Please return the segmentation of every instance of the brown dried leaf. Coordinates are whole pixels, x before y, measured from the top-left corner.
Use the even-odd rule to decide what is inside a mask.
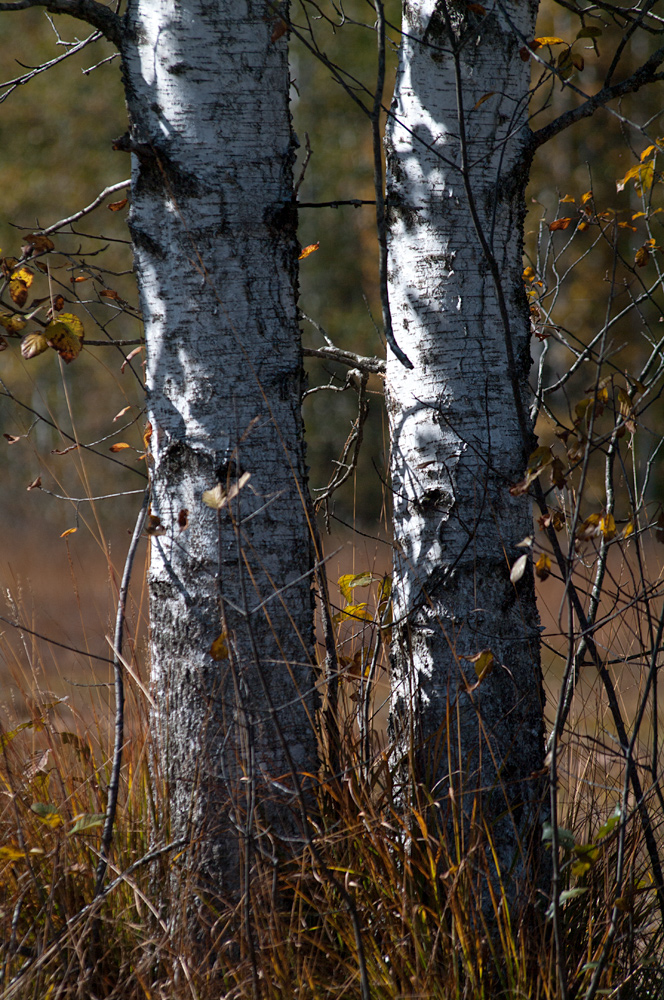
[[[39,476],[29,484],[26,488],[27,492],[35,489],[41,489],[42,483],[41,476]]]
[[[45,335],[41,333],[34,332],[26,335],[21,342],[21,354],[27,360],[37,356],[47,350],[49,346],[48,341]]]
[[[115,202],[111,203],[107,206],[109,211],[115,212],[119,211],[125,207],[128,202],[128,198],[125,198]]]
[[[554,232],[552,231],[566,230],[569,226],[572,223],[573,219],[568,217],[559,219],[549,224],[549,231]]]

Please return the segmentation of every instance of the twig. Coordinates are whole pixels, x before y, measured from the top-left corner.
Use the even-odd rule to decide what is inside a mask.
[[[108,790],[106,817],[101,839],[100,856],[96,874],[95,897],[101,892],[108,862],[108,857],[117,807],[124,736],[124,681],[121,661],[126,602],[133,564],[147,514],[150,490],[146,488],[142,505],[138,515],[125,563],[118,599],[114,640],[115,706],[115,735],[112,767]]]
[[[96,31],[95,32],[69,49],[65,52],[22,75],[13,79],[0,84],[0,89],[8,88],[5,92],[0,95],[0,104],[16,89],[25,84],[38,75],[48,70],[78,52],[85,47],[102,37],[100,32]]]
[[[85,21],[97,29],[103,35],[120,49],[122,46],[124,19],[102,3],[92,0],[14,0],[14,2],[0,2],[0,12],[6,12],[30,9],[36,7],[42,7],[52,13],[61,14],[67,14],[77,19]]]
[[[106,198],[124,188],[130,187],[131,183],[131,178],[127,180],[111,185],[104,189],[89,205],[70,216],[44,229],[37,230],[38,235],[48,235],[74,222],[95,210]],[[0,11],[4,6],[0,3]]]
[[[367,357],[358,355],[352,352],[343,350],[336,347],[327,347],[316,349],[304,347],[303,354],[307,357],[314,357],[337,362],[352,368],[356,368],[367,374],[375,374],[385,377],[386,361],[377,357]]]

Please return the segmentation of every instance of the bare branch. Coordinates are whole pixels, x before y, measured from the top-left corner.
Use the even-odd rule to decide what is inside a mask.
[[[15,2],[0,2],[0,12],[25,10],[40,6],[54,14],[67,14],[77,19],[85,21],[99,31],[105,37],[121,49],[123,30],[123,19],[108,7],[96,0],[15,0]]]
[[[579,121],[591,116],[599,107],[603,107],[611,101],[637,91],[645,85],[664,79],[664,74],[656,72],[664,61],[664,46],[658,49],[640,68],[622,82],[604,87],[578,107],[563,113],[547,125],[532,133],[526,144],[532,152],[565,129]]]
[[[352,368],[356,368],[367,374],[375,374],[384,377],[386,369],[386,361],[377,357],[365,357],[334,347],[325,347],[319,349],[303,348],[303,354],[308,357],[314,357],[337,362]]]
[[[96,197],[93,202],[89,205],[70,216],[44,229],[38,230],[40,235],[47,235],[59,230],[85,216],[95,210],[108,196],[131,186],[131,179],[126,180],[109,186]],[[4,5],[0,3],[0,11]]]

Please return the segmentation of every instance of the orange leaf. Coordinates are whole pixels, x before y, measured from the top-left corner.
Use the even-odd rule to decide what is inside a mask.
[[[572,218],[561,218],[549,224],[549,231],[566,230],[572,222]]]
[[[127,449],[131,447],[128,443],[123,442],[119,442],[110,446],[109,451],[114,452],[118,452]]]
[[[303,248],[297,260],[302,260],[319,249],[320,243],[316,242]]]
[[[65,530],[59,537],[64,538],[76,532],[77,528],[76,527]]]
[[[125,198],[119,201],[111,203],[107,206],[110,211],[115,212],[119,211],[127,205],[129,199]]]

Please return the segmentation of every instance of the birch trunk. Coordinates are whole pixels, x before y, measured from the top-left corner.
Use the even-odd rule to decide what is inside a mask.
[[[391,430],[395,547],[394,584],[396,628],[393,655],[393,722],[405,756],[409,739],[414,739],[413,776],[427,785],[448,822],[461,806],[466,837],[490,835],[500,872],[515,879],[530,872],[541,834],[536,825],[542,797],[543,699],[539,654],[539,628],[531,568],[513,585],[509,569],[525,549],[515,547],[534,530],[528,498],[512,498],[508,488],[523,477],[526,457],[534,447],[528,417],[529,317],[522,279],[522,237],[529,163],[525,152],[530,67],[518,56],[525,39],[533,38],[536,0],[507,0],[480,14],[450,0],[411,0],[405,3],[398,75],[387,135],[387,194],[389,217],[389,287],[395,338],[414,366],[411,372],[388,353],[387,399]],[[472,657],[486,649],[494,653],[494,668],[479,684]]]
[[[154,733],[169,795],[172,838],[191,837],[192,849],[184,858],[193,890],[236,901],[246,882],[257,838],[271,855],[281,835],[293,835],[294,772],[316,770],[315,695],[312,668],[312,551],[305,500],[306,476],[300,403],[303,379],[296,309],[297,265],[296,213],[291,205],[294,141],[288,104],[289,80],[286,37],[271,41],[274,24],[263,1],[130,0],[122,45],[133,168],[133,195],[130,222],[145,325],[153,514],[162,521],[152,538],[149,576]],[[230,490],[246,472],[251,478],[220,511],[206,507],[201,495],[218,484]],[[223,635],[214,660],[211,644]]]

